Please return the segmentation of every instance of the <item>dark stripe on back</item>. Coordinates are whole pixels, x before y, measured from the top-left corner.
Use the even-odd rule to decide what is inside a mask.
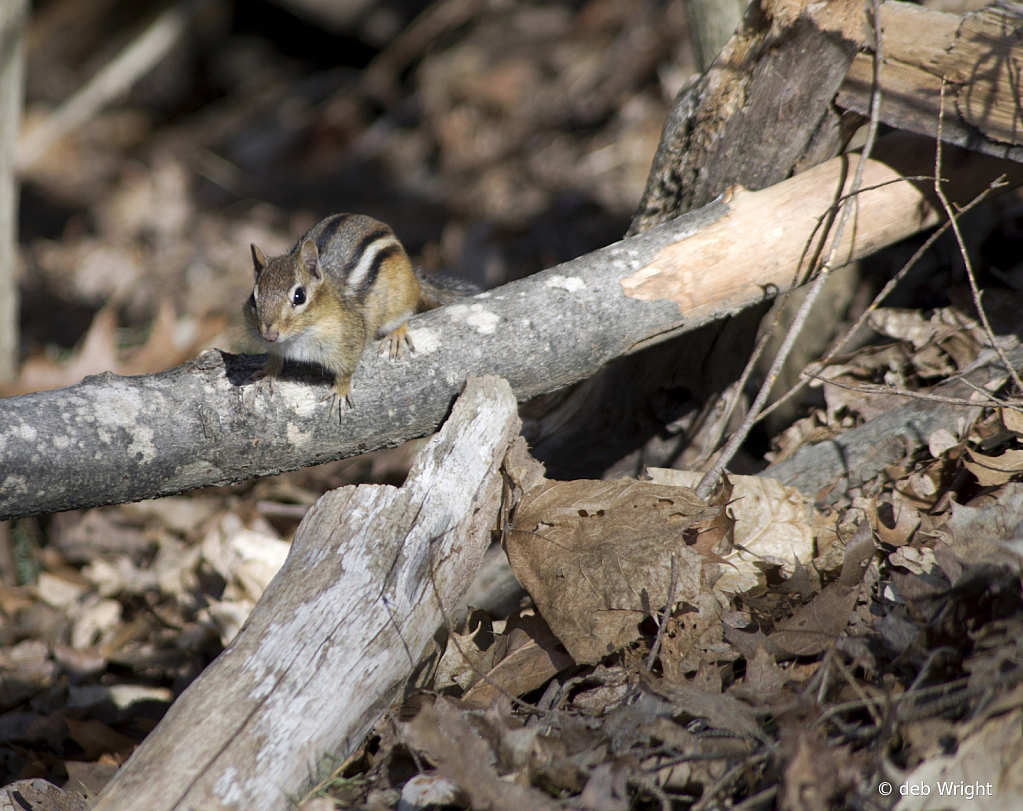
[[[390,236],[390,229],[386,227],[373,230],[366,234],[360,241],[344,266],[341,271],[341,276],[346,280],[350,277],[351,273],[361,260],[365,252],[372,243],[384,237]]]
[[[344,222],[352,216],[351,214],[340,214],[330,217],[323,225],[323,229],[315,236],[315,241],[318,251],[321,256],[325,253],[326,247],[333,238]],[[304,239],[304,238],[299,241],[299,246]]]
[[[384,262],[398,254],[401,249],[397,244],[392,244],[378,252],[366,275],[365,279],[363,283],[356,292],[356,297],[360,302],[364,300],[368,292],[372,287]]]

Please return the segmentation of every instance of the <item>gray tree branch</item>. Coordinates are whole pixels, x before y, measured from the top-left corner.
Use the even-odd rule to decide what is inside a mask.
[[[508,380],[520,402],[592,376],[604,364],[753,305],[799,283],[803,253],[848,178],[848,159],[843,156],[761,192],[742,191],[686,216],[534,276],[413,319],[409,327],[418,352],[394,364],[368,350],[353,380],[354,407],[339,424],[328,415],[329,382],[312,371],[289,367],[272,392],[246,383],[258,360],[211,350],[190,363],[160,374],[139,377],[97,376],[65,389],[0,400],[0,518],[152,498],[199,487],[224,484],[351,456],[430,434],[438,428],[469,374],[496,374]],[[929,173],[933,162],[930,143],[896,135],[880,142],[867,170],[860,199],[856,225],[838,254],[843,261],[862,256],[936,223],[942,214],[929,182],[893,182]],[[959,150],[945,158],[950,198],[964,204],[997,177],[1007,175],[1010,187],[1023,182],[1023,166]],[[538,423],[525,426],[527,439],[536,440],[559,427]]]

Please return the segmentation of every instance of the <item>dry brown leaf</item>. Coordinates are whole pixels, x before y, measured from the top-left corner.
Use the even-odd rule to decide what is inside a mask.
[[[439,690],[454,684],[466,690],[492,668],[499,646],[496,642],[492,620],[487,612],[477,609],[471,609],[462,629],[451,631],[436,669],[431,686]]]
[[[780,434],[772,439],[772,451],[764,456],[772,465],[777,464],[791,457],[797,450],[805,445],[810,445],[830,439],[839,433],[836,429],[824,423],[826,416],[822,411],[818,410],[808,416],[797,420]]]
[[[1023,435],[1023,413],[1014,409],[1004,408],[999,410],[1003,424],[1006,429],[1018,435]]]
[[[540,616],[527,616],[517,622],[512,635],[521,635],[522,639],[512,643],[512,648],[494,667],[463,696],[462,701],[468,708],[487,708],[498,695],[507,693],[518,697],[541,686],[563,669],[573,664],[572,658],[564,649],[557,638]]]
[[[87,375],[97,374],[117,368],[116,332],[117,324],[116,306],[109,304],[97,312],[78,350],[70,360],[60,364],[45,356],[28,359],[22,365],[18,379],[0,389],[1,396],[8,396],[63,387],[77,382]]]
[[[970,459],[964,460],[965,467],[977,478],[979,484],[985,487],[1002,485],[1009,481],[1023,470],[1023,450],[1007,450],[999,456],[995,457],[985,455],[971,449],[967,450]]]
[[[740,689],[742,694],[748,694],[762,701],[767,702],[774,696],[784,683],[786,679],[785,673],[777,664],[773,655],[762,645],[758,645],[752,658],[747,660],[746,674]]]
[[[846,627],[859,595],[859,586],[852,587],[832,582],[809,603],[798,610],[792,617],[778,625],[775,631],[768,635],[768,641],[782,650],[794,656],[813,656],[826,650]]]
[[[860,781],[864,757],[849,745],[828,745],[819,729],[801,731],[798,736],[795,749],[788,761],[783,776],[778,806],[781,811],[828,811],[841,806]]]
[[[895,486],[898,493],[920,509],[929,510],[935,505],[943,492],[942,485],[945,478],[945,463],[941,460],[935,460],[923,469],[913,471]]]
[[[756,711],[732,694],[710,693],[692,686],[674,684],[641,671],[642,683],[658,695],[671,701],[680,715],[705,719],[712,728],[730,731],[740,737],[756,734],[760,727]]]
[[[116,303],[108,304],[97,312],[79,347],[68,360],[56,361],[46,356],[30,358],[22,364],[19,376],[16,380],[0,388],[0,396],[9,396],[70,386],[87,376],[109,372],[122,375],[138,375],[158,372],[175,366],[192,357],[214,337],[225,330],[228,320],[222,316],[210,316],[202,320],[191,339],[179,347],[177,323],[173,305],[168,301],[162,301],[145,344],[126,355],[119,350],[117,339],[118,320]]]
[[[728,509],[721,509],[717,515],[703,523],[696,536],[695,541],[691,546],[694,551],[710,559],[717,559],[732,552],[734,540],[735,519]],[[727,508],[733,498],[733,487],[730,477],[725,474],[718,488],[708,501],[712,505]]]
[[[665,680],[681,683],[704,661],[702,656],[711,656],[716,661],[720,659],[720,651],[706,652],[722,639],[721,603],[711,592],[698,595],[696,602],[696,610],[683,612],[669,618],[659,657]]]
[[[1013,482],[1007,484],[991,497],[976,500],[964,506],[953,502],[946,520],[947,529],[951,532],[950,549],[963,561],[971,563],[986,561],[1007,563],[1018,567],[1023,556],[1023,483]]]
[[[726,508],[735,521],[733,535],[735,548],[725,559],[726,565],[720,566],[720,576],[713,583],[713,589],[726,595],[742,593],[763,584],[764,576],[760,564],[766,562],[778,564],[787,575],[795,571],[795,560],[810,560],[814,554],[813,510],[807,506],[798,490],[769,477],[728,475],[732,488]],[[699,472],[654,468],[647,471],[654,482],[684,487],[695,487],[701,476]]]
[[[502,780],[494,767],[495,755],[486,741],[468,722],[455,703],[439,696],[434,703],[425,705],[414,720],[404,725],[407,744],[422,752],[437,765],[437,773],[459,788],[468,798],[470,807],[492,809],[496,811],[521,811],[525,808],[552,811],[560,807],[538,790],[513,782]]]
[[[925,760],[903,778],[903,786],[927,786],[932,789],[929,795],[906,793],[896,805],[897,811],[935,811],[942,808],[973,808],[985,811],[1014,811],[1023,806],[1023,749],[1020,736],[1023,712],[1018,708],[996,719],[992,719],[960,742],[955,753]],[[971,789],[973,803],[968,804],[965,789]]]
[[[546,482],[527,493],[514,514],[514,528],[505,541],[509,559],[517,579],[577,663],[593,663],[639,638],[638,624],[667,603],[672,555],[679,561],[675,601],[693,600],[703,588],[703,558],[686,545],[685,532],[712,518],[717,513],[688,489],[627,480],[609,481]]]
[[[921,522],[920,513],[897,491],[893,491],[892,502],[878,505],[876,519],[877,534],[882,543],[897,547],[907,544]]]

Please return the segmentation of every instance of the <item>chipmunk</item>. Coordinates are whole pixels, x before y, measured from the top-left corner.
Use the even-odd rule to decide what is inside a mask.
[[[442,306],[477,291],[466,283],[445,279],[439,284],[424,278],[413,266],[390,226],[365,215],[338,214],[325,218],[300,238],[288,253],[269,260],[255,244],[251,245],[255,279],[254,289],[245,307],[246,325],[251,336],[269,354],[265,365],[250,378],[256,380],[273,379],[281,373],[285,360],[317,363],[334,376],[333,397],[338,399],[340,416],[350,406],[351,379],[368,341],[382,336],[381,352],[387,349],[392,360],[401,356],[405,346],[415,351],[405,323],[411,315]]]

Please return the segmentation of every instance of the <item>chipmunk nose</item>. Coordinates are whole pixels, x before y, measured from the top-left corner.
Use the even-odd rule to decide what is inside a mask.
[[[263,329],[262,334],[263,338],[268,342],[276,342],[279,337],[279,331],[272,329]]]

